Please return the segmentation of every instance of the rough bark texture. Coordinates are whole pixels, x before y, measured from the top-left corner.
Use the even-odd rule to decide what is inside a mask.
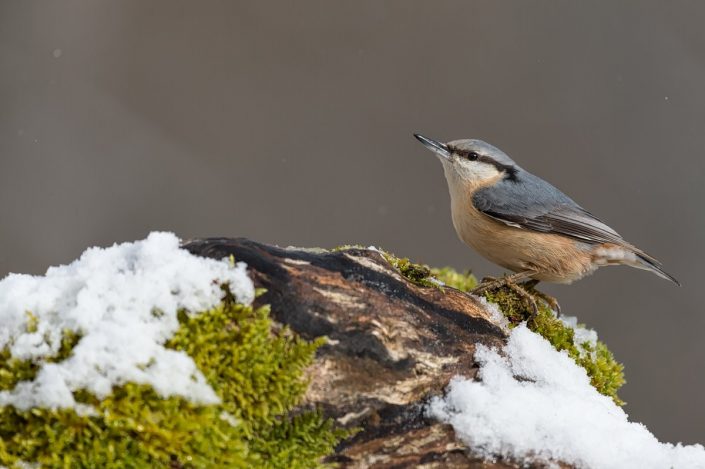
[[[493,320],[491,313],[474,297],[450,288],[419,287],[401,276],[376,250],[352,249],[334,252],[319,250],[274,247],[245,239],[206,239],[188,242],[185,247],[194,254],[216,258],[234,256],[236,260],[246,262],[256,286],[268,289],[256,302],[271,305],[273,318],[307,338],[328,336],[328,344],[321,348],[310,371],[311,382],[305,404],[318,406],[344,426],[362,428],[360,432],[340,445],[331,461],[350,468],[435,467],[509,468],[511,463],[487,463],[474,458],[455,436],[451,427],[425,418],[423,407],[429,397],[440,394],[454,375],[474,377],[478,368],[473,359],[476,344],[501,346],[507,335]]]

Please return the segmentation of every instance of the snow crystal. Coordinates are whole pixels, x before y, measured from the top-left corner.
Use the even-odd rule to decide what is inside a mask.
[[[0,392],[0,406],[11,405],[21,409],[36,407],[59,408],[78,407],[72,392],[84,388],[100,398],[109,394],[114,386],[128,382],[151,385],[162,397],[177,395],[199,403],[217,403],[219,399],[191,358],[183,352],[165,348],[164,344],[179,328],[177,313],[182,308],[194,313],[215,307],[222,298],[221,284],[226,283],[239,302],[250,304],[254,298],[254,287],[246,272],[246,264],[197,257],[180,248],[178,238],[170,233],[151,233],[146,240],[86,250],[79,259],[68,265],[49,268],[44,276],[12,274],[0,281],[0,350],[7,347],[13,357],[24,360],[30,359],[42,364],[35,379],[18,383],[14,389]],[[62,330],[80,332],[81,338],[67,359],[58,363],[42,362],[43,358],[57,353],[60,346]]]
[[[474,355],[481,366],[478,381],[456,378],[451,382],[447,396],[433,399],[428,409],[430,415],[453,425],[457,435],[475,452],[488,459],[499,457],[508,458],[527,464],[533,461],[553,462],[562,461],[583,468],[605,469],[644,468],[705,468],[705,448],[701,445],[688,445],[661,443],[640,423],[629,422],[627,414],[608,397],[600,394],[591,386],[587,374],[566,353],[557,351],[543,338],[521,325],[513,330],[503,353],[480,345]]]

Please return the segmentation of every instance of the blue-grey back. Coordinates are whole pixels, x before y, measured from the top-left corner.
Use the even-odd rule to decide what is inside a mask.
[[[472,199],[477,209],[489,208],[498,209],[504,213],[531,217],[544,214],[559,207],[571,207],[577,210],[583,210],[580,206],[554,186],[542,179],[520,168],[512,179],[506,178],[491,187],[484,188],[476,192]]]
[[[590,243],[601,243],[610,242],[620,244],[626,243],[618,233],[588,212],[557,188],[540,178],[518,167],[516,173],[510,178],[505,178],[494,185],[480,189],[473,196],[472,202],[475,208],[489,216],[510,225],[536,231],[559,234],[571,237]]]

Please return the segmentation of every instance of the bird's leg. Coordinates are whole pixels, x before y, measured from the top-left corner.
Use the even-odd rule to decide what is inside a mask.
[[[533,279],[526,281],[522,286],[529,291],[533,295],[538,297],[547,303],[556,313],[557,317],[561,317],[561,308],[556,298],[538,290],[535,288],[539,281],[540,280]]]
[[[509,284],[514,284],[530,277],[537,272],[530,270],[511,274],[513,275],[506,275],[500,278],[488,277],[483,278],[483,281],[476,288],[471,291],[472,294],[478,295],[490,290],[496,289]]]
[[[539,312],[538,307],[533,295],[526,290],[521,286],[515,283],[507,283],[506,286],[521,298],[528,302],[532,310],[531,315],[527,318],[527,322],[535,319]]]
[[[490,289],[497,288],[502,285],[502,278],[494,277],[490,276],[486,276],[482,278],[482,280],[470,293],[477,295],[481,294]]]
[[[528,302],[531,308],[532,312],[528,320],[534,319],[538,313],[538,306],[533,296],[517,283],[534,275],[537,271],[529,270],[510,275],[506,275],[498,279],[494,278],[484,278],[482,283],[470,293],[480,295],[488,291],[500,288],[504,286],[508,288],[520,297]]]

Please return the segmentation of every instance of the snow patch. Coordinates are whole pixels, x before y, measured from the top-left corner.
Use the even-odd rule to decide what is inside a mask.
[[[477,454],[488,459],[507,458],[526,464],[537,461],[548,462],[562,461],[583,468],[604,469],[645,468],[705,468],[705,448],[701,445],[688,445],[661,443],[642,424],[628,421],[628,415],[608,397],[600,394],[591,386],[587,374],[566,353],[557,351],[543,338],[522,325],[513,330],[502,352],[478,345],[475,357],[481,367],[476,382],[459,377],[452,380],[446,396],[433,399],[428,409],[430,415],[453,426],[457,435]]]
[[[565,326],[570,327],[574,332],[574,343],[577,345],[581,345],[586,343],[594,349],[597,345],[598,337],[597,332],[578,323],[577,317],[571,316],[561,316],[559,318]],[[585,350],[581,347],[577,348],[582,352]]]
[[[503,330],[507,332],[509,331],[509,322],[496,303],[489,302],[484,296],[476,295],[472,295],[490,314],[491,320]]]
[[[221,284],[227,283],[239,303],[250,304],[254,298],[254,288],[243,263],[232,264],[228,259],[218,260],[197,257],[180,248],[178,239],[174,234],[154,232],[142,241],[86,250],[79,259],[68,265],[49,268],[44,276],[10,274],[0,282],[0,350],[7,347],[14,358],[41,363],[36,379],[18,383],[13,390],[0,392],[0,406],[11,405],[23,410],[34,407],[82,409],[74,400],[73,392],[84,388],[100,398],[107,396],[114,386],[130,382],[150,385],[162,396],[178,395],[197,403],[216,403],[220,400],[187,353],[164,348],[164,344],[179,328],[177,313],[181,308],[195,313],[216,307],[222,298]],[[62,330],[79,332],[81,336],[70,357],[58,363],[43,362],[43,358],[56,354],[60,346]]]

